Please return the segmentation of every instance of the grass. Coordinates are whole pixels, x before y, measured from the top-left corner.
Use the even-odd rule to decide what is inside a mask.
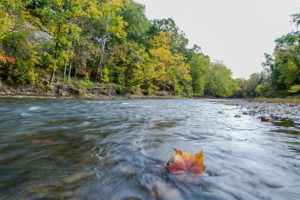
[[[73,83],[73,84],[77,84],[80,89],[85,89],[85,90],[100,86],[100,83],[95,83],[90,81],[86,81],[81,80],[74,82]]]

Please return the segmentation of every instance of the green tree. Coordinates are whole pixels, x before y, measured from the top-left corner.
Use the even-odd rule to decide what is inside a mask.
[[[205,93],[210,95],[222,97],[228,97],[232,95],[233,95],[237,88],[235,83],[233,79],[231,77],[231,72],[224,64],[220,63],[213,63],[209,71],[206,76],[206,80],[207,84],[205,86]]]
[[[273,55],[265,54],[266,60],[262,65],[269,71],[271,79],[271,84],[270,88],[276,91],[277,95],[284,96],[288,95],[288,90],[295,85],[300,85],[300,59],[299,55],[300,49],[300,31],[295,31],[281,37],[276,40],[276,46]],[[293,21],[299,28],[299,13],[293,15]]]
[[[94,61],[98,60],[97,66],[95,74],[95,80],[101,81],[103,75],[102,68],[105,52],[107,45],[107,41],[113,37],[122,38],[126,36],[125,28],[127,24],[120,15],[119,13],[124,5],[128,1],[116,0],[107,0],[103,1],[99,1],[99,3],[95,9],[95,16],[92,21],[94,33],[93,32],[93,37],[98,44],[97,52],[95,50],[95,56]],[[94,66],[95,62],[93,62],[92,69]]]
[[[199,96],[203,95],[204,93],[204,89],[206,82],[205,77],[207,72],[208,72],[210,65],[210,59],[207,57],[202,55],[201,53],[193,51],[191,56],[190,57],[189,64],[191,67],[192,86],[194,94],[194,95]]]

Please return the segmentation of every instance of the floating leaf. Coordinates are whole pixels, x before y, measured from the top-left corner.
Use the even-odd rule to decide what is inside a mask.
[[[169,173],[179,175],[186,174],[190,173],[196,175],[200,175],[204,173],[205,167],[203,160],[203,151],[201,151],[197,154],[193,156],[186,152],[185,153],[175,148],[174,149],[176,153],[176,154],[173,160],[173,163],[165,168]]]

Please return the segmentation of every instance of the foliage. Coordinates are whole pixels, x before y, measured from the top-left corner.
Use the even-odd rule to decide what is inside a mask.
[[[276,40],[276,47],[273,54],[266,54],[265,72],[251,75],[249,80],[238,79],[233,80],[229,69],[223,63],[212,63],[207,55],[201,52],[201,48],[196,45],[189,49],[189,41],[172,18],[151,20],[147,19],[144,6],[132,0],[22,0],[6,0],[0,2],[0,79],[3,83],[25,85],[50,88],[57,81],[68,80],[68,84],[73,84],[71,78],[79,81],[78,87],[84,89],[102,84],[113,84],[119,94],[136,93],[152,94],[161,91],[174,95],[191,96],[213,95],[220,97],[248,97],[286,95],[297,93],[300,82],[300,44],[299,31],[292,32]],[[292,15],[294,23],[299,27],[299,13]]]
[[[300,31],[296,31],[287,34],[281,37],[276,40],[276,46],[274,51],[272,55],[265,54],[266,60],[262,65],[267,69],[270,74],[270,88],[276,91],[276,95],[285,96],[290,92],[294,90],[289,88],[296,88],[300,83],[300,59],[299,55],[300,49]],[[299,29],[299,19],[300,13],[296,14],[292,15],[293,19],[292,21],[296,24]]]
[[[205,86],[206,93],[214,96],[225,97],[230,97],[237,89],[237,87],[234,81],[231,77],[231,71],[225,66],[221,63],[214,63],[210,68],[210,69],[206,76],[206,80],[207,84]]]
[[[19,0],[15,1],[8,0],[0,3],[0,69],[0,75],[5,82],[11,84],[15,83],[20,84],[26,84],[35,85],[37,81],[37,75],[34,68],[38,63],[39,60],[36,55],[38,49],[37,45],[34,41],[30,41],[29,37],[31,33],[30,25],[28,23],[34,21],[29,14],[25,9],[26,4]]]
[[[171,39],[167,35],[166,33],[161,31],[158,36],[154,36],[154,37],[150,42],[151,47],[149,51],[154,63],[155,68],[154,83],[160,90],[167,90],[172,91],[176,94],[182,94],[187,84],[191,81],[190,72],[190,65],[184,62],[185,58],[180,55],[172,53],[172,46],[170,46]]]
[[[191,71],[192,83],[193,91],[195,96],[202,96],[204,93],[204,89],[206,82],[205,77],[210,67],[210,59],[197,52],[197,49],[195,53],[194,49],[190,58],[189,64],[191,67]]]
[[[238,84],[239,88],[238,92],[233,95],[236,97],[285,97],[290,94],[294,94],[298,92],[298,88],[300,84],[300,59],[299,55],[300,49],[300,31],[299,30],[287,34],[275,40],[276,44],[273,54],[265,54],[265,60],[262,64],[264,68],[264,71],[260,73],[256,73],[252,74],[248,80],[243,80],[237,79],[236,82]],[[291,16],[293,17],[292,22],[296,24],[299,29],[299,19],[300,14],[297,13]]]
[[[288,91],[290,93],[299,93],[300,91],[300,85],[293,85],[293,87],[292,85]]]

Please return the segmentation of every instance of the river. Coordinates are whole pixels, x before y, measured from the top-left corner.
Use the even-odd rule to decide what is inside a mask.
[[[142,100],[99,100],[17,99],[1,98],[0,103],[0,199],[106,199],[110,200],[167,199],[278,199],[300,199],[300,145],[299,106],[289,106],[281,104],[259,104],[230,100],[198,99]],[[173,147],[194,154],[203,149],[206,174],[199,177],[178,178],[164,169],[168,160],[175,155]],[[262,123],[259,117],[263,114],[267,115],[279,109],[289,110],[283,114],[292,119]]]

